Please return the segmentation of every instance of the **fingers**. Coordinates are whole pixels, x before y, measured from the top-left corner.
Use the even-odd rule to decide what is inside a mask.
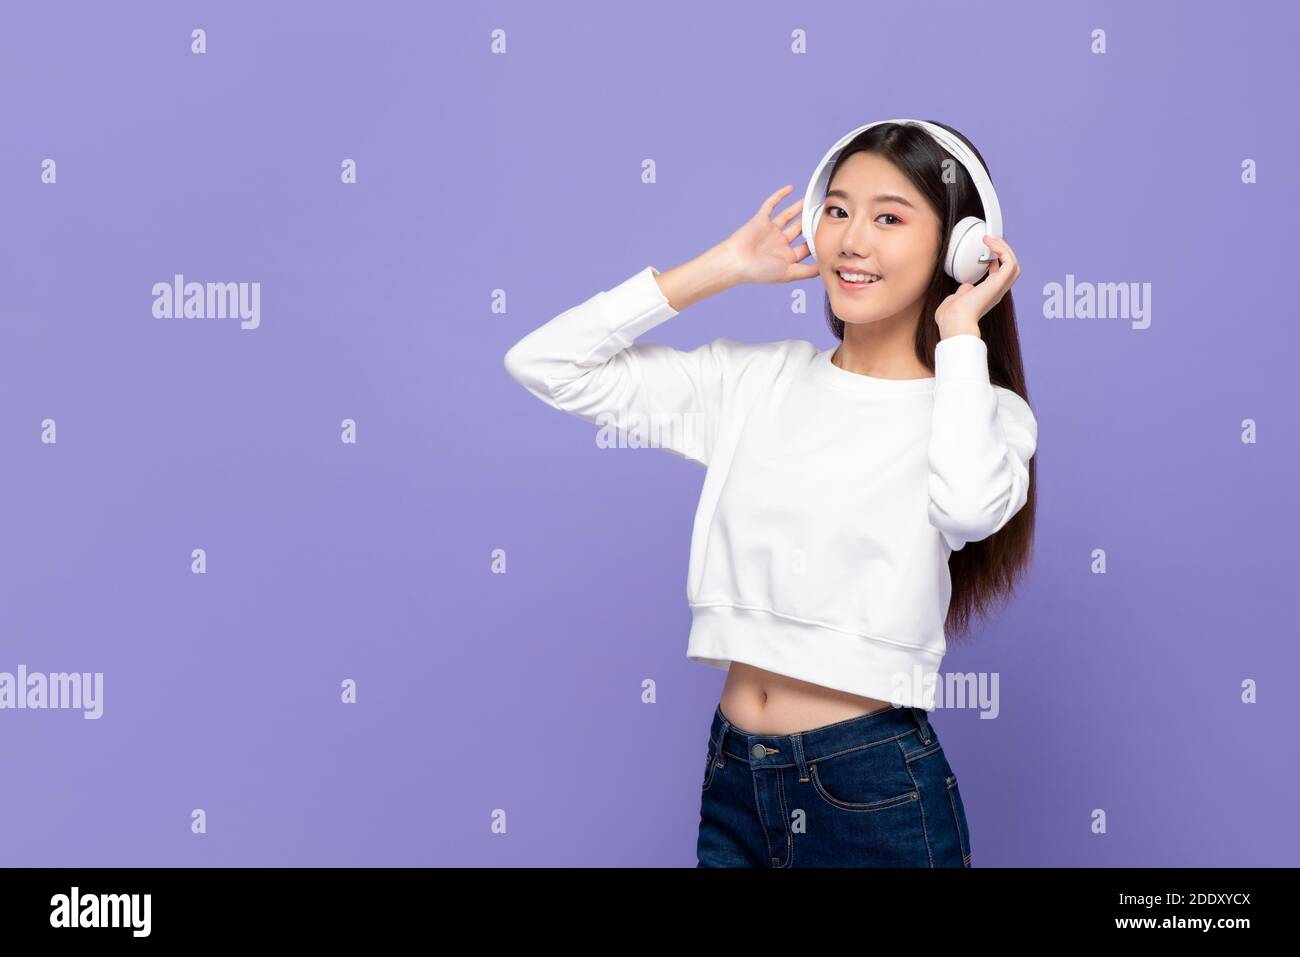
[[[1020,273],[1020,266],[1010,246],[1002,238],[985,235],[983,241],[997,257],[990,262],[987,275],[976,289],[983,296],[982,314],[1001,302],[1007,292],[1017,279]]]
[[[765,216],[770,216],[778,201],[795,187],[790,184],[773,193],[760,207],[760,212]]]
[[[782,226],[786,225],[792,219],[801,214],[804,200],[802,196],[799,200],[789,206],[779,214],[776,220],[777,225]]]
[[[1014,252],[1004,238],[985,235],[984,242],[997,256],[998,261],[1004,266],[1010,267],[1011,271],[1018,274],[1020,270],[1018,260]]]
[[[798,263],[809,256],[811,254],[807,243],[794,247],[793,251],[795,262]],[[815,265],[811,266],[816,272],[820,269]]]
[[[794,240],[802,231],[802,220],[800,219],[787,226],[783,232],[785,239],[789,242]]]

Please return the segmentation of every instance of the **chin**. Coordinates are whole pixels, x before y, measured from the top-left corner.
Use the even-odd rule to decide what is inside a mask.
[[[889,313],[885,310],[878,308],[865,308],[860,304],[845,305],[841,303],[837,305],[836,301],[832,299],[831,306],[835,315],[843,321],[849,324],[864,324],[876,321]]]

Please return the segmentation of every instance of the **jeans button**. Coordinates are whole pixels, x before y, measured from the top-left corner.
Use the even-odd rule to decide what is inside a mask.
[[[765,754],[765,747],[760,743],[756,743],[751,750],[751,752],[754,758],[762,758]]]

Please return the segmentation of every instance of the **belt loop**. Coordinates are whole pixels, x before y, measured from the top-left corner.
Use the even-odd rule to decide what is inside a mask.
[[[731,725],[719,709],[719,715],[722,725],[717,744],[716,753],[714,761],[716,767],[721,768],[725,767],[726,754],[725,751],[725,743],[728,733],[731,729]]]
[[[794,758],[799,775],[798,780],[802,783],[807,783],[810,779],[803,747],[802,733],[796,733],[790,736],[792,744],[792,749]]]
[[[914,720],[917,725],[921,735],[922,743],[927,745],[931,742],[932,736],[932,731],[923,709],[912,707],[910,709]]]

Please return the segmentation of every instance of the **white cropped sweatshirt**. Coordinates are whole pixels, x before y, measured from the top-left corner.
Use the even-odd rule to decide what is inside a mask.
[[[686,588],[692,618],[687,657],[722,669],[734,660],[823,686],[931,711],[945,644],[944,622],[951,595],[949,553],[1002,529],[1027,500],[1030,459],[1036,449],[1037,420],[1021,396],[990,383],[985,342],[977,335],[953,335],[936,345],[934,377],[903,380],[878,378],[846,371],[831,363],[833,351],[796,339],[752,344],[721,337],[689,352],[633,340],[676,315],[657,284],[655,267],[647,267],[610,290],[597,293],[526,335],[504,357],[509,374],[543,402],[605,428],[618,441],[662,448],[707,467],[693,528]]]

